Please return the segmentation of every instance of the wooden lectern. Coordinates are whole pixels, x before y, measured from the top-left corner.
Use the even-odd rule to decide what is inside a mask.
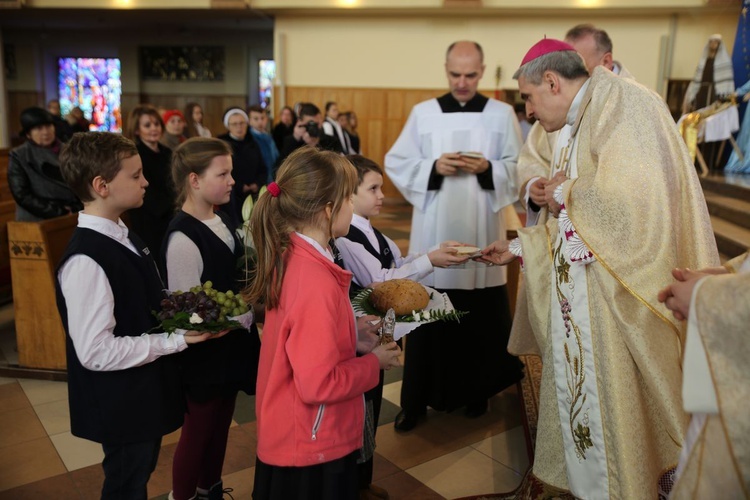
[[[8,222],[8,240],[13,291],[16,336],[20,367],[53,370],[66,370],[66,337],[57,308],[55,286],[55,269],[77,224],[77,215],[73,214],[38,222]]]

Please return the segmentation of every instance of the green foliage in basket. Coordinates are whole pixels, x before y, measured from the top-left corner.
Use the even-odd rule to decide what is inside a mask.
[[[441,309],[432,309],[428,311],[423,310],[415,311],[417,314],[399,315],[396,316],[396,322],[418,322],[439,320],[444,321],[459,321],[460,318],[468,314],[468,311],[449,310]],[[363,288],[352,300],[352,302],[355,312],[383,317],[384,313],[376,309],[372,304],[370,300],[370,296],[373,291],[373,288]],[[434,298],[432,292],[429,299]]]

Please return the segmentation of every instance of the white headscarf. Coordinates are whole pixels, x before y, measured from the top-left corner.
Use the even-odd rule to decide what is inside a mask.
[[[686,92],[684,100],[685,104],[692,104],[701,86],[703,73],[706,61],[708,58],[710,40],[717,40],[720,42],[714,58],[713,85],[717,98],[725,97],[733,93],[735,89],[734,83],[733,66],[720,35],[712,35],[704,48],[701,59],[696,69],[693,79],[690,83]],[[702,107],[704,103],[697,103]]]
[[[239,108],[231,108],[225,112],[223,119],[224,126],[228,129],[229,127],[229,120],[231,116],[235,114],[239,114],[244,117],[245,121],[249,123],[249,119],[247,113],[243,109]]]

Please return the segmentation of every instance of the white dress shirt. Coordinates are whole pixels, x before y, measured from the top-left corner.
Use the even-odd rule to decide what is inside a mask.
[[[427,254],[415,254],[403,257],[399,249],[391,239],[383,235],[393,255],[395,267],[388,269],[383,268],[380,260],[371,254],[362,244],[354,242],[344,237],[337,238],[336,244],[346,269],[353,273],[353,280],[362,287],[366,287],[375,282],[381,282],[392,279],[406,278],[418,281],[433,272],[433,267]],[[368,240],[375,249],[380,252],[380,246],[369,220],[354,213],[352,220],[352,225],[359,229],[367,236]]]
[[[59,271],[58,276],[68,314],[68,330],[79,360],[85,368],[95,371],[115,371],[140,366],[153,361],[161,356],[182,351],[188,346],[179,330],[174,334],[161,333],[148,335],[116,337],[113,333],[116,323],[114,315],[114,298],[111,286],[103,269],[92,259],[86,255],[78,254],[69,258]],[[139,256],[137,251],[128,237],[128,229],[120,219],[117,223],[107,219],[79,212],[78,227],[91,229],[113,239]]]
[[[356,154],[357,152],[352,150],[351,143],[348,137],[348,135],[337,121],[327,116],[323,123],[323,130],[326,135],[337,137],[341,145],[344,154]]]

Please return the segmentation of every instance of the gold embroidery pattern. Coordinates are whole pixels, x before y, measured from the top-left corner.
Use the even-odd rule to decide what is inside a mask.
[[[557,162],[554,166],[552,172],[553,176],[557,171],[563,171],[567,177],[569,175],[570,161],[570,157],[572,152],[572,148],[569,143],[569,145],[562,148]],[[572,136],[570,140],[572,142]]]
[[[561,238],[554,252],[556,291],[566,331],[564,342],[564,352],[567,365],[566,376],[568,395],[567,401],[569,405],[569,427],[576,449],[576,456],[581,460],[586,460],[586,450],[593,446],[590,429],[588,425],[588,412],[583,410],[586,403],[587,395],[583,390],[583,385],[585,380],[584,363],[584,355],[580,329],[572,317],[572,308],[567,298],[562,294],[561,287],[563,283],[571,283],[570,266],[562,253],[563,241]],[[571,330],[574,335],[577,351],[572,357],[568,346]]]

